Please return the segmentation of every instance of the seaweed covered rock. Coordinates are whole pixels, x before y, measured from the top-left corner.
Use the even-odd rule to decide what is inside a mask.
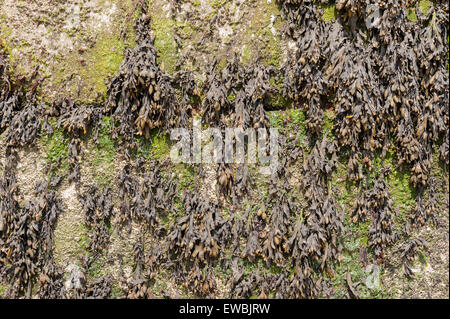
[[[150,15],[145,15],[137,20],[136,24],[137,40],[137,45],[133,50],[128,50],[116,76],[112,80],[108,87],[108,98],[105,105],[105,112],[111,113],[113,118],[120,124],[116,133],[130,141],[134,141],[135,134],[141,135],[149,139],[151,130],[157,128],[167,129],[177,125],[180,114],[179,105],[168,74],[162,71],[156,62],[157,53],[154,44],[154,38],[150,33]]]

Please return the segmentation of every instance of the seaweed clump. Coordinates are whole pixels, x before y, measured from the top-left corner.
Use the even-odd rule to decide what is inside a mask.
[[[137,46],[132,50],[127,50],[124,60],[120,67],[117,75],[113,78],[108,86],[108,96],[105,106],[105,112],[111,114],[118,124],[117,130],[112,133],[116,136],[121,136],[130,144],[131,148],[136,148],[135,135],[141,135],[149,140],[152,129],[168,129],[177,125],[181,112],[169,75],[161,70],[156,61],[157,54],[154,45],[154,38],[150,32],[150,15],[148,14],[139,18],[136,22],[136,38]]]

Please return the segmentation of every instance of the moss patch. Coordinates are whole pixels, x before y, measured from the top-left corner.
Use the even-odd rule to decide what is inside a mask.
[[[11,27],[9,27],[7,23],[6,18],[3,14],[0,18],[0,47],[4,53],[6,53],[11,62],[14,62],[10,60],[13,59],[12,52],[12,44],[10,40],[10,37],[12,33],[12,31]]]
[[[260,6],[256,7],[252,12],[251,16],[245,18],[252,22],[246,27],[246,33],[243,39],[242,61],[247,63],[256,59],[257,58],[261,58],[261,62],[267,65],[272,65],[278,67],[281,65],[281,57],[282,53],[281,48],[281,44],[279,30],[281,30],[284,23],[280,17],[280,9],[274,0],[269,3],[267,1],[263,1]]]
[[[285,131],[283,134],[287,134],[291,132],[297,135],[299,143],[303,144],[306,138],[305,114],[300,110],[295,108],[284,111],[271,111],[267,112],[269,117],[270,125],[275,128]]]
[[[161,133],[159,133],[156,129],[151,132],[151,137],[149,141],[142,137],[137,138],[138,143],[138,147],[137,151],[135,155],[138,157],[142,157],[146,159],[154,158],[159,159],[163,159],[167,157],[170,153],[171,143],[169,136]]]
[[[433,2],[429,0],[420,0],[418,4],[418,8],[425,16],[433,6]],[[416,7],[408,7],[410,8],[406,8],[407,16],[410,21],[415,22],[418,20],[416,12]]]
[[[392,174],[388,176],[388,181],[391,194],[395,206],[399,207],[400,211],[406,212],[415,205],[416,192],[413,187],[410,181],[410,173],[403,170],[402,171],[394,170]]]
[[[105,186],[109,185],[112,183],[115,176],[115,157],[116,153],[115,142],[111,139],[110,134],[111,127],[113,124],[113,120],[107,116],[102,119],[101,127],[99,131],[98,140],[98,144],[91,151],[95,153],[90,164],[92,165],[94,171],[94,175],[93,177],[97,184]]]
[[[82,220],[82,216],[77,212],[65,212],[64,215],[59,217],[58,221],[58,225],[55,232],[55,245],[54,254],[55,260],[58,264],[63,265],[78,261],[78,257],[87,254],[88,250],[89,240],[87,233],[88,231]],[[73,219],[76,218],[81,224],[76,224]]]
[[[249,63],[251,59],[251,55],[250,50],[248,46],[249,45],[244,45],[242,51],[242,55],[241,62],[245,65]]]
[[[396,155],[392,149],[387,152],[386,156],[383,160],[377,155],[374,161],[374,176],[384,164],[392,169],[392,173],[387,177],[387,181],[390,193],[394,203],[394,207],[398,207],[400,213],[407,213],[415,204],[416,192],[410,180],[410,173],[406,167],[396,167],[394,163]]]
[[[177,55],[178,51],[176,43],[173,36],[173,32],[175,25],[175,20],[166,17],[166,13],[160,7],[156,6],[152,6],[152,14],[151,27],[155,35],[155,40],[154,45],[157,50],[158,54],[158,63],[163,70],[171,74],[175,71],[175,66],[178,59]]]
[[[407,10],[407,16],[410,21],[415,22],[418,20],[415,10],[415,8],[409,8],[405,9]]]
[[[105,95],[107,90],[106,82],[116,74],[123,59],[124,50],[126,46],[124,41],[119,39],[112,33],[100,35],[94,46],[81,54],[78,52],[73,52],[65,58],[62,58],[58,69],[54,70],[53,83],[57,85],[68,82],[75,77],[79,76],[81,82],[73,82],[69,88],[70,92],[73,96],[77,96],[80,101],[85,102],[93,101],[98,93]]]
[[[320,5],[324,11],[323,16],[322,14],[322,19],[327,22],[331,22],[337,19],[337,12],[336,8],[334,4],[328,5],[322,5],[322,4]]]
[[[419,6],[418,6],[421,11],[425,16],[433,6],[433,2],[429,0],[422,0],[420,1],[419,2]]]
[[[326,134],[328,137],[333,139],[334,137],[333,132],[333,128],[334,124],[335,114],[332,110],[329,109],[324,112],[324,117],[323,134]]]
[[[51,164],[53,166],[50,172],[50,177],[67,172],[69,168],[69,164],[67,160],[68,156],[68,144],[66,140],[62,129],[58,128],[54,128],[54,132],[49,135],[43,135],[41,138],[39,143],[44,146],[45,154],[45,160],[47,164]],[[60,161],[59,168],[55,165]],[[53,127],[55,127],[55,123],[53,120]]]
[[[106,86],[105,81],[108,77],[112,77],[118,70],[123,58],[123,54],[125,47],[124,41],[118,39],[112,35],[107,35],[100,38],[96,43],[94,47],[87,52],[85,56],[89,66],[82,68],[81,77],[87,81],[87,90],[92,88],[97,92],[106,93]]]
[[[152,153],[155,158],[160,159],[167,157],[170,152],[170,140],[168,136],[164,134],[158,134],[154,133],[151,139],[152,141]]]
[[[282,77],[277,78],[271,77],[270,79],[270,83],[272,87],[276,88],[277,92],[276,93],[269,96],[268,101],[270,109],[277,110],[281,109],[285,109],[289,104],[290,100],[284,97],[283,94],[282,89],[283,91],[283,86],[284,78]]]

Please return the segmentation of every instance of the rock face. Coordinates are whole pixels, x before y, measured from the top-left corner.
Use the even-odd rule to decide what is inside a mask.
[[[353,174],[351,161],[366,161],[361,154],[351,159],[334,151],[337,132],[333,130],[337,112],[333,104],[317,111],[321,118],[316,121],[313,107],[302,109],[301,94],[310,97],[317,93],[316,85],[295,97],[285,97],[282,76],[273,76],[270,69],[280,70],[298,54],[299,60],[295,73],[312,74],[311,68],[301,66],[318,58],[317,44],[302,31],[295,41],[289,34],[288,19],[280,4],[299,5],[302,1],[251,0],[148,0],[56,0],[28,1],[0,0],[0,71],[16,79],[32,78],[25,91],[37,90],[36,100],[47,113],[35,143],[29,147],[20,147],[17,156],[11,156],[7,140],[10,128],[0,128],[0,236],[6,221],[1,210],[14,202],[19,211],[29,213],[47,199],[48,193],[36,190],[48,179],[47,186],[64,205],[54,229],[50,232],[51,258],[31,258],[39,271],[19,279],[7,274],[6,256],[0,248],[0,297],[138,297],[276,297],[449,298],[449,210],[448,148],[447,162],[434,150],[428,176],[436,183],[434,189],[424,191],[411,182],[411,174],[398,161],[392,148],[383,158],[377,154],[373,160],[375,172],[367,175],[367,184],[383,183],[384,196],[364,195],[363,185],[347,181],[347,174]],[[138,103],[141,97],[133,92],[133,70],[125,76],[120,67],[139,44],[139,29],[135,29],[137,19],[149,19],[160,83],[173,88],[172,95],[183,100],[181,105],[190,121],[199,114],[206,101],[199,88],[220,73],[229,83],[238,81],[239,90],[223,97],[231,102],[251,100],[255,107],[266,101],[267,118],[261,120],[279,128],[287,138],[284,153],[286,171],[274,180],[258,174],[258,167],[169,164],[170,138],[151,129],[161,127],[158,100],[151,91],[152,103],[147,112]],[[377,227],[362,219],[354,221],[355,211],[377,211],[378,202],[368,198],[386,198],[390,219],[380,218],[380,224],[388,223],[396,240],[382,252],[375,254],[369,243]],[[128,134],[135,144],[128,150],[114,113],[100,112],[112,99],[107,86],[117,78],[116,93],[125,92],[134,105],[123,104],[123,118],[132,110],[140,115],[126,121],[130,126],[140,122],[145,129]],[[317,1],[315,8],[331,34],[336,19],[344,19],[353,33],[359,9],[344,1]],[[402,5],[411,21],[437,23],[429,13],[434,4],[423,0]],[[383,27],[378,5],[364,5],[366,37]],[[432,211],[435,218],[407,235],[407,219]],[[312,244],[315,232],[301,227],[318,211],[323,212],[312,228],[320,226],[317,237],[329,236],[329,243]],[[83,119],[77,124],[63,122],[54,114],[67,110]],[[412,245],[416,237],[427,243],[410,250],[411,260],[405,262],[400,253]],[[259,76],[259,82],[243,81],[233,71]],[[277,262],[294,253],[299,258],[293,264]],[[148,112],[159,125],[146,126]],[[389,166],[390,174],[379,173],[380,166]],[[255,71],[244,69],[256,63],[263,66]],[[167,262],[166,249],[178,257]],[[10,184],[8,172],[12,168],[16,180]],[[191,85],[189,94],[183,91],[184,80]],[[10,188],[14,188],[13,197],[3,196]],[[211,107],[219,93],[209,96]],[[308,249],[320,251],[319,255],[308,255]],[[126,90],[120,90],[123,79],[128,81]],[[231,188],[221,190],[221,180]],[[315,267],[319,269],[314,275],[307,272]],[[348,115],[344,120],[349,123],[354,115]],[[325,61],[331,68],[336,61]],[[70,178],[74,169],[79,177]],[[325,199],[317,205],[316,197]],[[317,275],[325,280],[315,282]],[[245,94],[236,94],[244,87]],[[317,169],[322,160],[326,165]],[[336,41],[336,47],[346,41]]]
[[[41,1],[35,2],[4,0],[1,9],[1,38],[12,62],[16,65],[15,70],[24,74],[30,74],[38,65],[44,78],[42,86],[42,98],[49,102],[69,95],[85,102],[95,102],[106,93],[107,80],[116,73],[124,55],[124,48],[135,46],[133,24],[138,13],[134,1],[97,0],[89,1],[74,0],[66,1]],[[253,61],[259,57],[271,64],[279,66],[287,52],[279,33],[282,23],[278,6],[272,1],[200,1],[184,2],[175,9],[171,7],[170,2],[157,0],[151,2],[152,25],[156,38],[155,44],[159,52],[161,68],[173,74],[180,59],[187,56],[186,67],[196,71],[196,78],[203,80],[212,58],[216,57],[222,66],[234,51],[246,62]]]
[[[1,11],[2,26],[1,31],[3,45],[7,50],[11,60],[16,65],[15,70],[25,74],[29,73],[38,67],[44,79],[42,88],[42,97],[48,102],[61,97],[69,95],[89,101],[94,101],[98,93],[106,92],[105,80],[116,72],[121,61],[127,40],[119,38],[121,33],[127,31],[127,23],[133,15],[131,1],[81,1],[77,0],[63,1],[35,1],[37,2],[7,0],[2,2]]]

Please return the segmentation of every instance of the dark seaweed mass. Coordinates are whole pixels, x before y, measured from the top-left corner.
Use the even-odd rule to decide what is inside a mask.
[[[150,27],[151,15],[142,1],[142,16],[136,22],[136,47],[126,52],[124,61],[109,85],[105,105],[85,105],[68,98],[48,106],[38,101],[36,92],[39,85],[38,69],[28,78],[12,74],[5,59],[0,55],[0,134],[7,130],[5,141],[6,160],[0,176],[0,282],[8,283],[7,297],[31,297],[33,293],[41,298],[111,298],[114,285],[127,298],[151,298],[155,280],[161,272],[167,274],[189,294],[202,297],[215,297],[222,284],[230,288],[230,297],[301,298],[329,297],[334,293],[329,280],[342,256],[345,214],[337,199],[340,195],[329,184],[343,153],[347,161],[347,180],[360,188],[351,216],[353,223],[369,221],[368,245],[378,263],[385,263],[385,249],[405,235],[408,239],[398,252],[403,260],[406,276],[412,276],[411,260],[427,243],[410,235],[429,221],[437,223],[436,179],[430,178],[434,149],[438,152],[440,162],[449,167],[448,3],[439,1],[426,15],[417,9],[417,22],[407,19],[406,8],[415,3],[408,1],[336,0],[337,18],[333,23],[323,22],[321,6],[311,1],[279,0],[285,25],[283,34],[295,42],[295,52],[280,69],[257,62],[243,66],[234,55],[221,71],[213,60],[202,84],[198,85],[190,71],[180,70],[170,76],[159,67]],[[307,146],[293,136],[279,135],[280,165],[266,183],[267,196],[259,202],[248,201],[258,196],[254,188],[257,177],[247,164],[222,164],[217,167],[218,200],[208,197],[195,181],[183,188],[168,161],[146,160],[136,155],[140,139],[150,140],[152,132],[167,133],[170,128],[190,126],[194,111],[203,115],[204,124],[220,127],[266,128],[270,126],[267,111],[271,109],[270,98],[278,92],[271,79],[283,80],[282,95],[285,100],[301,109],[306,115]],[[37,137],[52,134],[55,127],[62,130],[68,146],[69,173],[38,182],[30,199],[24,199],[17,186],[16,169],[19,150],[35,144]],[[58,217],[66,208],[55,190],[63,179],[75,183],[88,234],[87,254],[80,258],[80,268],[60,269],[54,259],[54,232]],[[117,195],[110,188],[83,182],[80,167],[85,136],[97,138],[105,114],[113,119],[111,134],[127,162],[116,175]],[[95,263],[111,244],[110,224],[115,221],[119,226],[119,236],[128,236],[134,226],[140,231],[132,253],[134,268],[128,279],[121,268],[117,279],[109,275],[90,280],[88,275]],[[385,158],[392,149],[398,166],[410,171],[417,204],[402,230],[393,229],[395,210],[386,178],[391,172],[388,166],[377,167],[375,157]],[[324,110],[333,108],[335,115],[331,136],[323,134]],[[347,274],[348,297],[359,297]],[[204,173],[203,165],[191,165],[200,178]],[[58,161],[46,168],[53,172],[62,164]],[[227,275],[218,281],[217,269]],[[175,219],[168,225],[162,222],[170,216]],[[375,180],[369,183],[368,174],[374,174]],[[249,272],[248,264],[259,265]],[[322,0],[325,5],[335,2]]]

